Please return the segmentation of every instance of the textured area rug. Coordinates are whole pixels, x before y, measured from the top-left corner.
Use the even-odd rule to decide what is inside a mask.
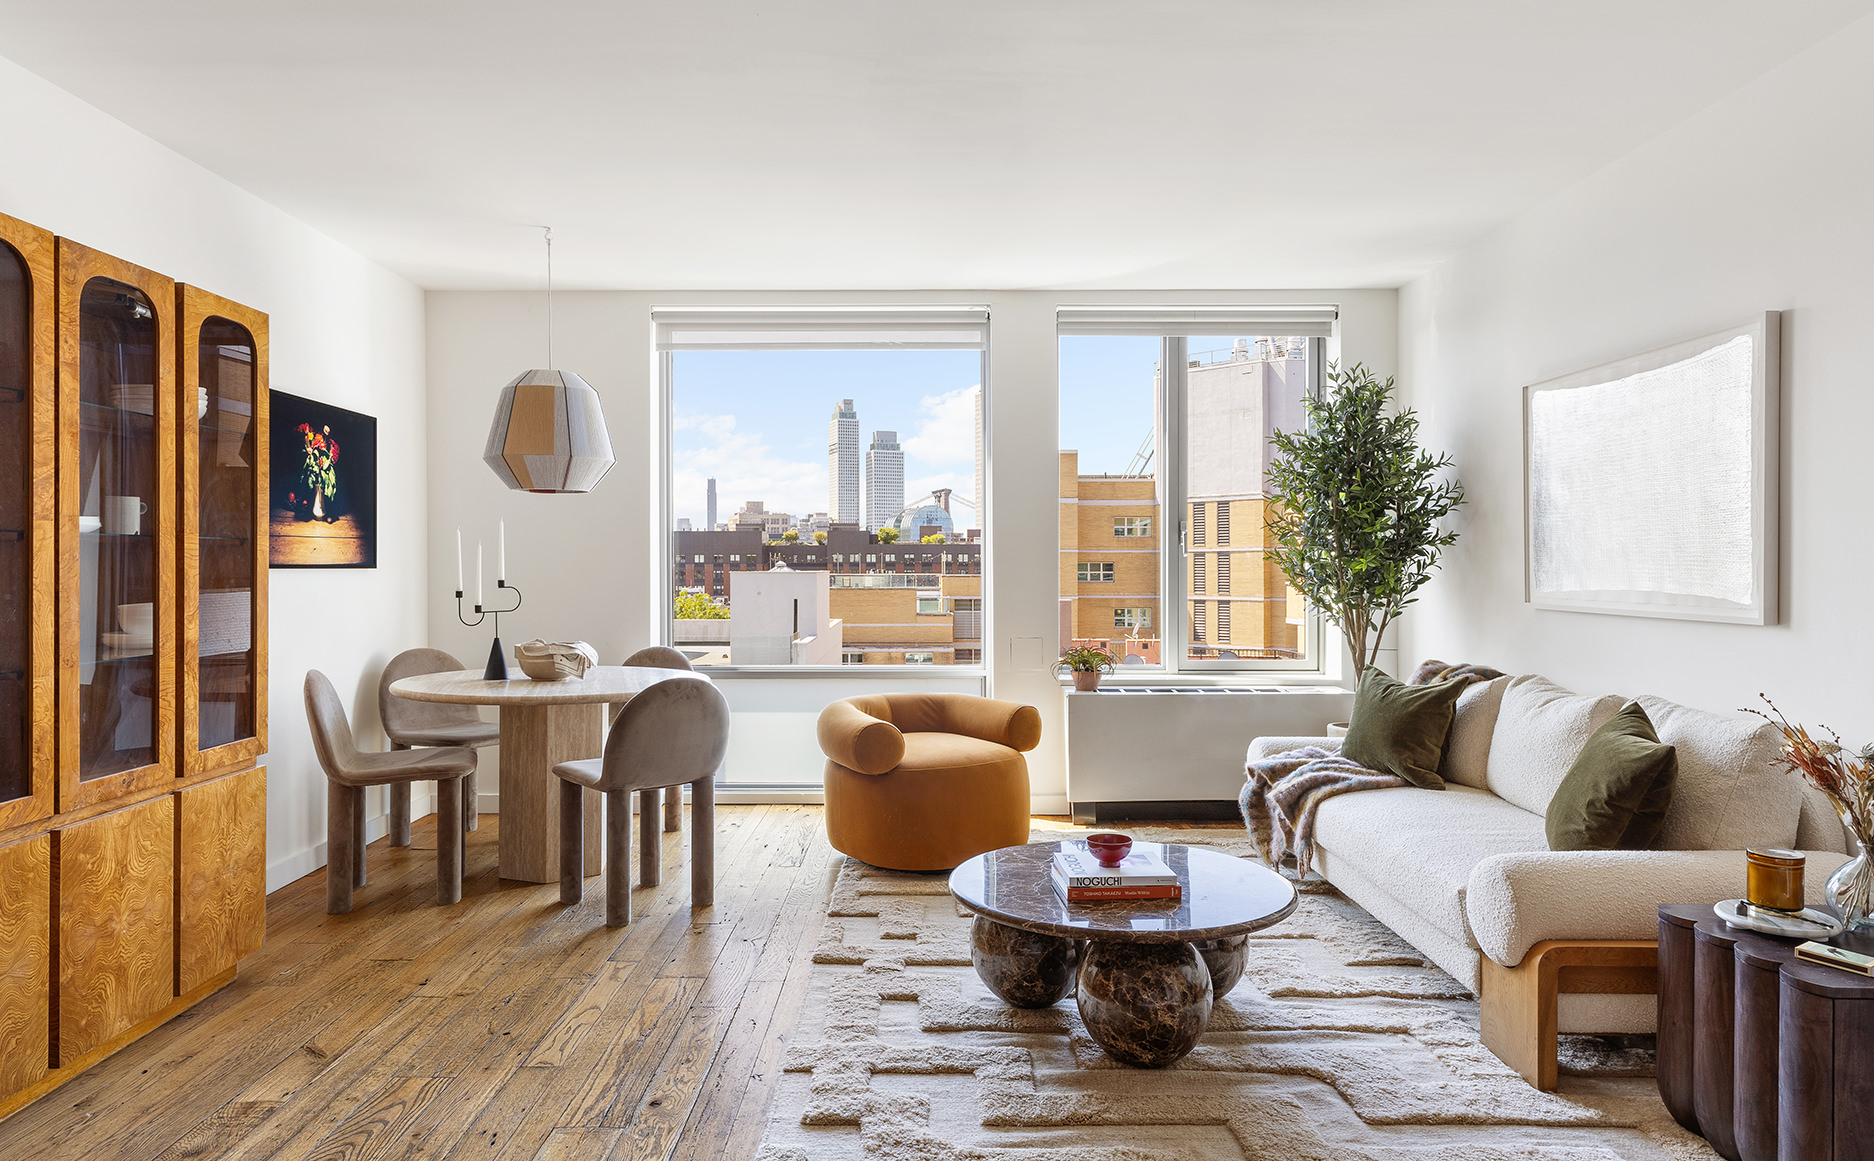
[[[1655,1092],[1647,1041],[1569,1038],[1561,1092],[1546,1095],[1529,1087],[1480,1044],[1476,1003],[1465,988],[1332,888],[1309,883],[1293,917],[1252,937],[1246,977],[1216,1008],[1196,1051],[1166,1070],[1134,1070],[1111,1061],[1085,1033],[1071,997],[1048,1010],[1014,1010],[989,993],[969,964],[969,918],[948,895],[945,876],[891,873],[838,857],[832,865],[828,913],[759,1154],[760,1161],[1085,1161],[1191,1161],[1241,1158],[1319,1161],[1558,1159],[1565,1161],[1653,1161],[1716,1157],[1706,1144],[1673,1124]],[[1182,842],[1248,856],[1247,836],[1231,830],[1129,828],[1141,840]],[[1064,826],[1034,833],[1037,842],[1076,832]]]

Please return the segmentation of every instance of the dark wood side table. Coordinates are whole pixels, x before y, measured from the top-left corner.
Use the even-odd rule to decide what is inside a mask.
[[[1874,1112],[1874,979],[1795,959],[1796,942],[1731,928],[1708,905],[1666,905],[1659,907],[1658,1086],[1665,1105],[1679,1123],[1705,1137],[1721,1155],[1733,1161],[1874,1161],[1874,1133],[1864,1121]],[[1874,939],[1844,936],[1832,942],[1874,954]]]

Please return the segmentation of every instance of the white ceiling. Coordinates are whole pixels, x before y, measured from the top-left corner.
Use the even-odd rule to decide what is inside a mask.
[[[540,222],[553,224],[559,285],[622,288],[1152,288],[1394,286],[1462,246],[1873,10],[1874,0],[1170,0],[799,0],[795,5],[734,0],[446,0],[169,0],[109,5],[0,0],[0,53],[426,287],[535,287],[541,279]]]

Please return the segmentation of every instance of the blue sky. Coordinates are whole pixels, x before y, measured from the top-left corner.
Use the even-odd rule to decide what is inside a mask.
[[[859,414],[862,449],[876,430],[897,430],[906,452],[906,503],[941,485],[975,500],[972,389],[982,381],[982,360],[976,351],[685,351],[674,356],[674,514],[703,527],[706,477],[718,478],[718,521],[725,521],[749,499],[795,515],[827,510],[827,423],[838,399],[853,398]],[[1066,337],[1060,345],[1061,448],[1078,450],[1082,473],[1123,473],[1152,424],[1153,373],[1161,348],[1157,337]],[[1229,347],[1229,338],[1193,338],[1191,352]],[[958,509],[959,523],[968,524],[968,509]]]
[[[828,509],[827,447],[829,419],[838,400],[852,397],[860,420],[862,455],[875,430],[896,430],[905,449],[906,503],[942,485],[974,500],[974,409],[970,393],[982,380],[982,357],[978,351],[702,351],[677,353],[673,372],[674,442],[673,515],[703,527],[706,477],[718,478],[718,522],[724,522],[748,500],[764,500],[770,509],[799,515]],[[967,508],[958,510],[959,523],[969,524]]]

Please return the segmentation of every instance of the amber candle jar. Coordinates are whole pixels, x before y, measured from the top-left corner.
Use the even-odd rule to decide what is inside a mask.
[[[1747,901],[1754,906],[1792,912],[1803,909],[1803,875],[1805,856],[1799,851],[1769,848],[1747,849]]]

